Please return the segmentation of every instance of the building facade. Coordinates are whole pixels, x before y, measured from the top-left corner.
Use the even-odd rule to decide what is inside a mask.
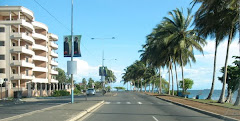
[[[13,97],[13,91],[22,91],[22,95],[27,97],[34,96],[46,96],[51,95],[51,91],[59,89],[62,85],[58,85],[58,80],[56,80],[56,75],[59,73],[55,70],[58,65],[58,63],[54,60],[59,57],[56,51],[58,48],[56,41],[58,40],[58,36],[48,32],[48,28],[45,24],[35,21],[33,12],[30,10],[21,6],[0,6],[0,78],[5,79],[6,83],[3,84],[2,88],[4,97]]]

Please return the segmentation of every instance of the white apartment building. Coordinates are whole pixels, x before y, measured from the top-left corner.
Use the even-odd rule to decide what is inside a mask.
[[[58,85],[58,80],[56,80],[56,75],[59,73],[54,69],[59,65],[54,59],[58,58],[58,54],[54,51],[58,49],[58,45],[55,43],[58,39],[58,36],[48,32],[48,28],[45,24],[35,21],[33,12],[30,10],[21,6],[0,6],[0,78],[7,80],[5,89],[5,83],[2,88],[3,90],[2,95],[6,95],[9,97],[13,97],[13,91],[22,91],[22,95],[27,97],[34,96],[46,96],[50,95],[53,90],[61,89],[63,88],[62,84]]]

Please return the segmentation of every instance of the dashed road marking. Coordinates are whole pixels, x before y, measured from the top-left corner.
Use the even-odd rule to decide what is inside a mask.
[[[105,104],[110,104],[112,102],[105,102]]]
[[[138,102],[138,104],[143,104],[140,102]]]
[[[126,104],[132,104],[130,102],[126,102]]]
[[[117,102],[117,104],[121,104],[121,102]]]

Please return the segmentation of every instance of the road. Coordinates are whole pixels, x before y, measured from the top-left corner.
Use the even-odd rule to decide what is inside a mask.
[[[219,119],[188,109],[159,99],[152,96],[149,96],[141,93],[133,92],[118,92],[118,95],[112,98],[105,99],[105,104],[101,107],[91,114],[79,120],[90,121],[218,121]]]
[[[28,113],[33,111],[40,110],[46,108],[47,108],[58,105],[71,102],[71,99],[70,96],[66,97],[54,99],[48,98],[50,99],[38,99],[35,101],[34,97],[32,102],[25,102],[17,104],[11,103],[0,103],[0,119],[6,118],[14,116],[21,114]],[[88,96],[88,100],[99,101],[97,100],[101,101],[105,98],[110,98],[110,96],[106,96],[104,97],[99,93],[95,94],[97,95],[92,96]],[[75,96],[75,102],[78,102],[85,101],[85,96],[83,95],[79,95],[81,96]]]

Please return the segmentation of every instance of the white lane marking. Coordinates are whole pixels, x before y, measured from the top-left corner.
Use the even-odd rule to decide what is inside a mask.
[[[120,104],[122,102],[117,102],[117,104]]]
[[[112,102],[105,102],[105,104],[110,104]]]
[[[140,102],[138,102],[138,104],[143,104]]]
[[[132,104],[130,102],[126,102],[126,104]]]
[[[156,117],[152,116],[152,117],[155,121],[159,121],[158,120]]]

